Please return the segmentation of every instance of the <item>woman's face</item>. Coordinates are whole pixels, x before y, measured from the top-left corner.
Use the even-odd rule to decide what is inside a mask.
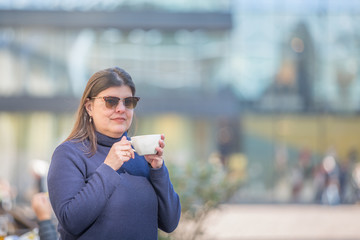
[[[95,98],[97,99],[88,100],[85,104],[87,110],[92,119],[94,125],[96,130],[101,133],[109,137],[118,138],[122,136],[124,132],[128,130],[132,122],[133,116],[133,109],[129,109],[125,107],[121,100],[116,107],[112,108],[107,108],[104,99],[100,98]],[[133,96],[130,87],[126,86],[121,86],[119,87],[111,87],[99,93],[96,97],[107,97],[105,96],[117,97],[121,99]]]

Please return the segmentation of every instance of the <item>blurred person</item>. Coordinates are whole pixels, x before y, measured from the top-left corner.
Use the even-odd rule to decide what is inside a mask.
[[[322,202],[322,196],[324,192],[326,185],[326,181],[327,177],[326,176],[326,172],[323,166],[322,162],[321,162],[314,167],[313,176],[313,185],[315,193],[314,194],[314,201],[317,203],[321,204]]]
[[[226,120],[222,120],[220,123],[220,126],[218,130],[218,146],[220,155],[220,159],[222,164],[227,167],[228,161],[229,156],[230,156],[232,149],[231,142],[232,144],[233,138],[232,134],[233,130],[230,127]]]
[[[352,179],[353,193],[353,201],[358,204],[359,202],[360,204],[360,163],[356,163],[353,170],[352,171],[351,175]]]
[[[181,208],[178,194],[174,190],[168,172],[163,160],[164,142],[164,135],[161,136],[156,154],[140,156],[133,150],[127,134],[132,122],[135,108],[139,99],[135,94],[135,86],[130,75],[123,69],[116,67],[99,71],[91,76],[86,86],[79,106],[75,125],[68,138],[55,149],[48,174],[48,186],[50,200],[58,221],[58,230],[60,234],[60,239],[158,239],[158,228],[168,233],[175,230],[180,219]]]
[[[16,196],[16,189],[12,186],[10,184],[7,180],[0,178],[0,214],[4,214],[6,212],[10,211],[13,207],[13,203]]]
[[[47,193],[42,192],[40,193],[36,193],[32,198],[31,203],[32,209],[33,209],[36,216],[39,227],[39,232],[38,232],[40,239],[41,240],[54,240],[58,239],[58,235],[56,231],[55,225],[52,220],[53,211]]]
[[[350,203],[353,201],[352,196],[351,175],[352,170],[354,167],[355,159],[353,154],[355,153],[351,149],[344,160],[339,162],[339,191],[341,203]]]
[[[349,176],[350,174],[349,184],[350,188],[351,202],[356,203],[360,203],[360,163],[358,159],[358,152],[354,149],[349,152],[349,161],[351,166]]]
[[[300,164],[298,162],[293,168],[291,171],[291,186],[292,184],[291,192],[292,200],[296,202],[300,200],[300,197],[301,193],[304,183],[304,170]]]
[[[219,121],[219,125],[217,135],[217,141],[220,158],[221,162],[226,169],[228,166],[230,157],[234,154],[238,154],[240,151],[240,134],[239,130],[238,121],[235,119],[231,119],[223,117]]]
[[[322,203],[324,204],[335,205],[340,203],[340,186],[339,182],[340,176],[340,171],[339,166],[335,157],[335,155],[328,154],[323,160],[322,164],[325,171],[325,175],[326,179],[325,186],[322,196]]]
[[[302,198],[303,198],[304,193],[303,193],[306,188],[311,170],[311,152],[306,148],[304,148],[300,150],[298,160],[296,164],[293,168],[291,173],[292,193],[292,200],[294,201],[298,201]]]
[[[30,170],[35,181],[35,185],[36,184],[34,189],[35,193],[40,192],[47,192],[47,181],[46,181],[48,169],[49,167],[49,163],[46,161],[38,159],[35,159],[31,161],[30,166]]]

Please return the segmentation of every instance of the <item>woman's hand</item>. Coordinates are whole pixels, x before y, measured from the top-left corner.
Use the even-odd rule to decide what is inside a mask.
[[[132,148],[130,143],[124,135],[121,140],[118,142],[114,143],[109,152],[104,162],[104,163],[108,165],[116,171],[122,166],[124,162],[126,162],[135,157],[134,152]]]
[[[41,221],[50,220],[52,216],[52,208],[50,204],[49,198],[47,193],[37,193],[32,197],[31,204],[32,208],[34,211],[39,221]]]
[[[165,145],[164,140],[165,138],[163,134],[161,136],[161,140],[159,140],[159,145],[156,149],[157,153],[156,154],[146,155],[144,156],[146,160],[151,166],[152,168],[157,169],[161,168],[163,164],[163,158],[162,158]]]

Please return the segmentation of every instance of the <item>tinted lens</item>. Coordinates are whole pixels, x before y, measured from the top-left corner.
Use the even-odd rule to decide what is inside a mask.
[[[135,108],[139,99],[138,97],[128,97],[124,99],[124,104],[126,108],[131,109]]]
[[[105,102],[106,107],[112,109],[117,107],[120,100],[120,98],[116,97],[112,97],[108,96],[110,97],[104,97],[102,98],[106,101]],[[128,97],[124,99],[123,100],[124,106],[129,109],[132,109],[136,107],[137,103],[138,102],[140,98],[138,97]]]
[[[104,97],[104,98],[106,105],[107,108],[113,108],[117,106],[118,104],[120,99],[116,97]]]

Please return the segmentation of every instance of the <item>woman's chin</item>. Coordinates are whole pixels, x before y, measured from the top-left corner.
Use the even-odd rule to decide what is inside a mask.
[[[121,137],[124,133],[125,131],[126,133],[126,128],[120,127],[118,128],[116,128],[112,129],[111,133],[113,137],[117,138]]]

